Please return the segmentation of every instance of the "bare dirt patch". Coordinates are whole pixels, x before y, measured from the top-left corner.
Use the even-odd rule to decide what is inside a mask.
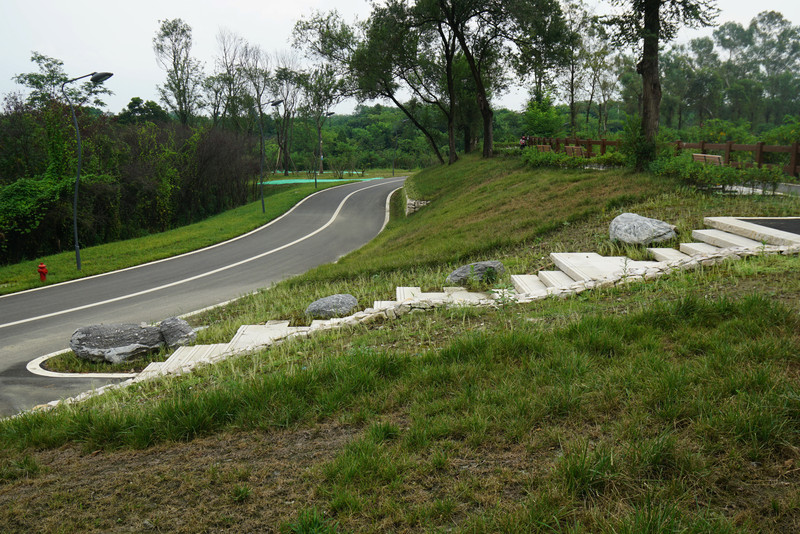
[[[77,445],[38,453],[36,457],[45,472],[37,477],[0,486],[0,532],[21,532],[274,532],[283,521],[293,520],[313,496],[316,484],[308,478],[309,469],[328,460],[359,431],[357,427],[326,423],[309,429],[227,433],[186,443],[168,443],[145,450],[84,453]]]

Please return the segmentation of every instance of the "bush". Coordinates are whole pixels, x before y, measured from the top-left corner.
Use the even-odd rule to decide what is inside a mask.
[[[759,168],[755,167],[739,169],[734,167],[710,165],[694,162],[690,154],[686,153],[676,157],[668,156],[659,158],[650,165],[650,169],[655,175],[674,177],[684,184],[699,189],[707,189],[737,185],[755,186],[768,190],[774,190],[776,186],[787,178],[779,168]]]
[[[627,160],[623,154],[616,152],[608,152],[603,155],[594,156],[590,158],[582,158],[567,155],[565,152],[540,152],[534,148],[530,148],[525,150],[522,158],[528,165],[534,168],[546,167],[569,168],[604,167],[616,167],[626,165]]]
[[[647,141],[641,131],[641,118],[638,114],[628,115],[622,135],[620,138],[620,151],[626,158],[629,165],[633,166],[638,170],[642,170],[647,163],[653,161],[656,155],[656,149],[655,145]]]

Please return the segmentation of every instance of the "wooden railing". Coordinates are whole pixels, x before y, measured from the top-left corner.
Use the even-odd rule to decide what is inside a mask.
[[[692,143],[685,143],[681,141],[675,142],[676,154],[689,149],[696,150],[700,153],[716,152],[723,157],[723,164],[741,168],[750,167],[766,167],[770,168],[778,166],[787,174],[797,177],[800,170],[800,143],[796,142],[791,145],[767,145],[763,142],[752,144],[736,144],[732,142],[722,143],[710,143],[706,142]],[[788,165],[765,163],[764,155],[769,153],[786,153],[790,155]],[[753,152],[753,162],[733,161],[730,154],[735,151],[740,152]]]
[[[763,141],[755,144],[717,143],[702,142],[696,143],[686,143],[679,140],[673,143],[677,155],[683,150],[693,150],[705,154],[714,151],[723,157],[723,164],[739,168],[752,167],[781,167],[784,173],[794,176],[800,175],[800,143],[796,142],[791,145],[767,145]],[[558,138],[536,137],[527,137],[527,146],[550,145],[555,152],[560,152],[564,146],[583,146],[588,156],[605,154],[608,147],[619,148],[620,141],[582,139],[578,138]],[[771,153],[789,154],[789,161],[788,165],[770,163],[764,161],[764,156]],[[730,159],[732,152],[752,152],[754,161],[738,161]]]
[[[595,140],[575,138],[557,138],[535,137],[527,137],[526,142],[527,146],[546,145],[550,145],[554,151],[558,152],[562,151],[562,147],[571,146],[580,146],[585,149],[587,157],[598,155],[597,151],[593,150],[594,145],[599,147],[599,155],[605,155],[607,147],[619,147],[620,142],[603,139],[599,140]]]

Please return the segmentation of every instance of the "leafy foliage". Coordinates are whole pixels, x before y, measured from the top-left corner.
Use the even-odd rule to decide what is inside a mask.
[[[773,190],[778,183],[785,181],[786,177],[781,170],[775,167],[752,167],[740,169],[729,166],[720,166],[704,164],[693,161],[689,153],[676,157],[671,156],[659,158],[650,165],[651,171],[658,175],[674,177],[686,185],[702,189],[718,188],[735,185],[753,185],[759,187],[763,187],[768,191]]]

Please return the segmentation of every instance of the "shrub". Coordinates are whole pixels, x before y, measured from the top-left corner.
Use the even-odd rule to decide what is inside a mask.
[[[690,154],[685,153],[675,157],[669,156],[659,158],[650,165],[650,169],[655,175],[674,177],[686,185],[700,189],[738,185],[746,185],[758,187],[767,190],[774,190],[778,183],[788,179],[779,168],[755,167],[739,169],[734,167],[710,165],[694,162]]]
[[[565,152],[539,152],[534,148],[525,150],[523,156],[523,160],[530,166],[534,168],[548,167],[569,168],[581,168],[597,166],[608,167],[624,166],[627,162],[626,158],[619,152],[609,152],[603,155],[594,156],[590,158],[582,158],[567,155]]]

